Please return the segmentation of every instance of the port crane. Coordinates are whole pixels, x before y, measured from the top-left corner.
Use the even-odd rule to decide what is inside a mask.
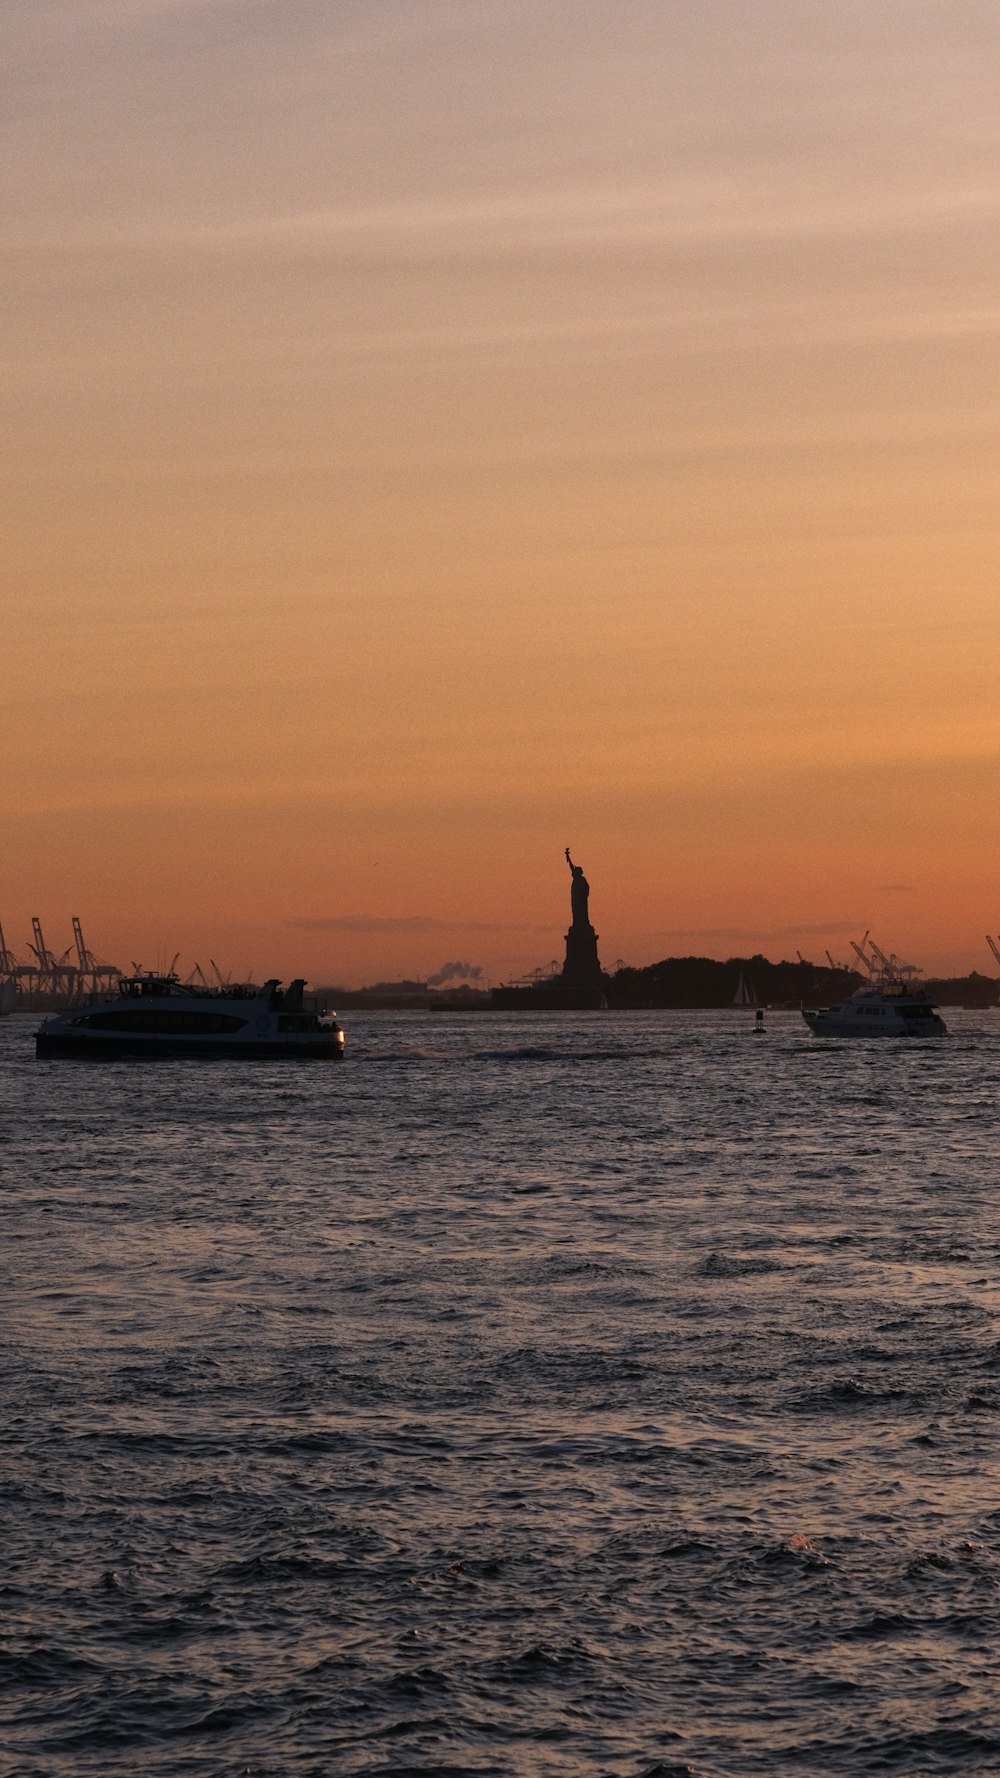
[[[915,965],[903,962],[895,953],[886,955],[870,936],[867,931],[860,944],[852,939],[850,943],[871,981],[881,980],[912,982],[921,972]]]
[[[986,939],[987,943],[996,962],[1000,965],[1000,948],[998,948],[998,944],[991,935],[987,934]]]
[[[31,917],[32,941],[26,946],[31,959],[23,962],[9,947],[0,925],[0,982],[10,983],[25,1006],[30,1007],[35,994],[70,1002],[83,992],[108,991],[121,975],[118,967],[98,960],[86,945],[79,916],[72,916],[73,944],[59,955],[45,941],[40,916]]]
[[[39,917],[32,916],[33,943],[28,946],[36,959],[36,966],[29,966],[29,973],[34,975],[36,986],[43,991],[59,994],[72,994],[78,972],[75,965],[68,963],[71,950],[71,945],[59,956],[49,950],[45,942]]]
[[[78,965],[78,978],[81,983],[86,982],[92,992],[99,992],[102,987],[108,990],[120,975],[119,969],[115,966],[99,961],[86,945],[79,916],[74,915],[71,920]]]
[[[8,949],[3,931],[2,925],[0,925],[0,978],[13,978],[20,965],[14,954]]]
[[[8,949],[2,927],[0,925],[0,1017],[15,1009],[17,997],[18,971],[19,967],[16,957]]]

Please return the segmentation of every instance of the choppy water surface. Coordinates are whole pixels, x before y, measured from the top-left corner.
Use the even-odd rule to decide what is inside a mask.
[[[941,1044],[821,1044],[791,1015],[771,1015],[765,1039],[738,1014],[353,1016],[345,1065],[36,1064],[27,1019],[1,1025],[0,1773],[26,1778],[494,1774],[652,1777],[1000,1772],[1000,1281],[997,1161],[1000,1015],[954,1013]]]

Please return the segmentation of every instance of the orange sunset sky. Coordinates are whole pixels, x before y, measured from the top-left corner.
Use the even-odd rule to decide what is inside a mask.
[[[116,962],[201,961],[350,984],[471,961],[499,980],[560,956],[570,908],[564,846],[586,869],[604,965],[681,953],[844,956],[863,931],[930,970],[994,969],[982,934],[1000,929],[998,495],[1000,491],[1000,36],[990,0],[216,0],[12,0],[5,10],[3,391],[8,510],[4,550],[1,923],[22,956],[34,912],[59,951],[78,912],[92,949]]]

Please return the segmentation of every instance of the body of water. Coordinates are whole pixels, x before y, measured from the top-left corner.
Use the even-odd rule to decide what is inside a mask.
[[[820,1043],[793,1014],[769,1015],[766,1037],[732,1014],[353,1015],[345,1064],[37,1064],[24,1018],[0,1024],[0,1548],[0,1773],[5,1778],[407,1778],[411,1775],[642,1778],[1000,1773],[1000,1112],[1000,1014],[952,1013],[942,1042]]]

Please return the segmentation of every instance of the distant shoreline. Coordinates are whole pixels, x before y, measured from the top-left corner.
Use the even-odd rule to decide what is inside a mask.
[[[805,961],[772,963],[760,956],[740,959],[671,958],[643,969],[622,969],[604,978],[602,987],[584,995],[553,978],[532,983],[507,984],[497,990],[431,988],[420,982],[381,983],[359,990],[324,984],[312,990],[321,1000],[342,1010],[497,1012],[523,1011],[534,1017],[541,1012],[605,1010],[620,1012],[654,1010],[747,1012],[757,1005],[773,1011],[822,1006],[845,997],[863,985],[861,976],[851,970],[822,967]],[[935,1004],[983,1010],[1000,1005],[1000,981],[972,970],[969,975],[951,978],[921,978],[921,986]],[[737,999],[741,977],[750,999]]]

